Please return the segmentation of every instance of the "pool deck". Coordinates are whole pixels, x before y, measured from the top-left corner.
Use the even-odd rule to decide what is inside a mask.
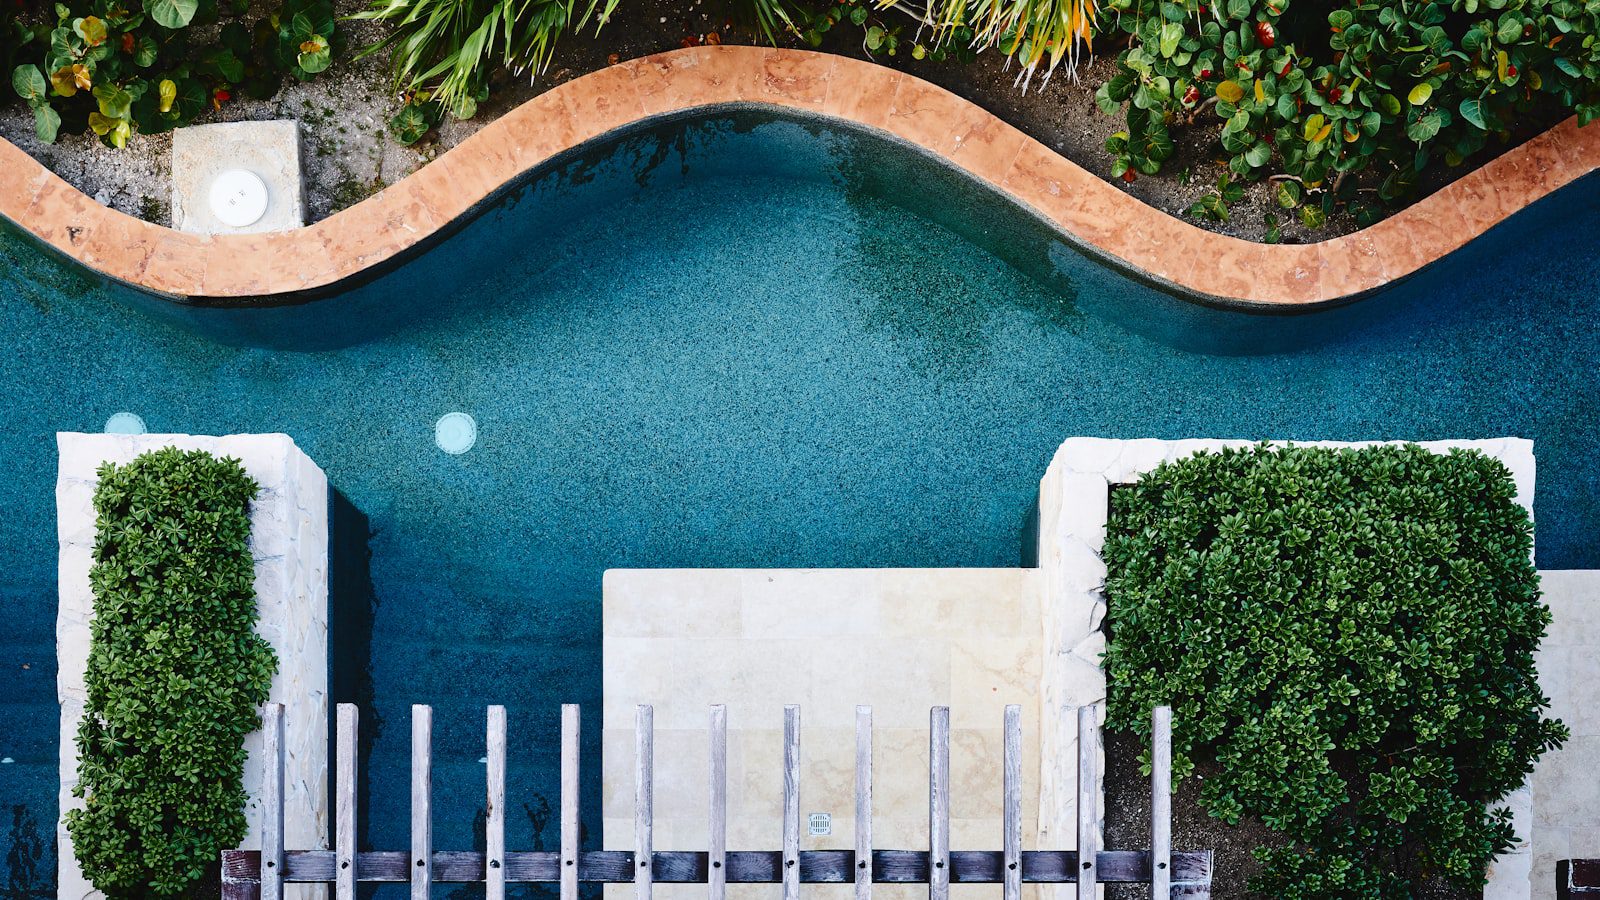
[[[1267,308],[1307,307],[1353,299],[1419,271],[1525,207],[1600,166],[1600,129],[1579,129],[1573,118],[1497,158],[1409,208],[1363,231],[1309,245],[1264,245],[1212,233],[1148,206],[958,95],[906,74],[857,60],[809,51],[736,46],[705,46],[673,51],[614,65],[560,85],[511,111],[420,170],[372,197],[306,228],[270,234],[200,236],[151,224],[95,203],[11,143],[0,140],[0,214],[71,258],[110,278],[174,299],[211,303],[318,296],[373,268],[402,258],[527,171],[619,128],[652,119],[737,104],[775,107],[863,126],[915,145],[1009,195],[1090,252],[1202,301]]]

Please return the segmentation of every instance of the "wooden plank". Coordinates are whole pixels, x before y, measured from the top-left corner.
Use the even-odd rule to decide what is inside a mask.
[[[1557,861],[1557,900],[1566,900],[1570,898],[1600,897],[1600,860],[1592,859],[1573,859]]]
[[[949,744],[950,732],[949,707],[935,706],[930,711],[929,757],[929,846],[932,869],[928,880],[930,900],[948,900],[950,879],[949,854],[949,822],[950,818],[949,797]]]
[[[254,851],[232,850],[223,850],[221,856],[221,871],[220,876],[222,900],[260,900],[260,854]]]
[[[856,762],[855,785],[856,795],[855,818],[855,855],[854,892],[855,900],[870,900],[872,891],[872,869],[871,864],[872,846],[873,736],[872,710],[870,706],[856,706]]]
[[[504,809],[507,727],[506,708],[500,705],[490,705],[487,712],[486,755],[486,821],[485,834],[486,844],[485,900],[504,900],[505,884],[505,826]]]
[[[727,724],[726,705],[712,705],[710,709],[709,791],[708,874],[707,880],[709,900],[725,900],[726,868],[727,752]]]
[[[1212,864],[1212,851],[1194,852],[1173,854],[1172,865],[1171,895],[1172,900],[1211,900]]]
[[[1021,888],[1022,789],[1021,708],[1018,704],[1005,706],[1003,721],[1003,786],[1002,791],[1003,819],[1002,850],[1004,863],[1003,884],[1003,900],[1020,900]]]
[[[580,735],[581,719],[579,705],[565,703],[562,707],[560,777],[560,848],[562,866],[560,876],[560,900],[578,900],[580,821],[579,817],[580,805]]]
[[[636,741],[635,856],[637,867],[635,874],[636,900],[652,900],[653,812],[653,708],[649,705],[638,705],[636,712]]]
[[[1166,706],[1157,706],[1152,710],[1151,781],[1151,846],[1152,870],[1150,900],[1170,900],[1171,890],[1171,738],[1172,709]]]
[[[783,900],[799,900],[799,829],[800,807],[799,791],[800,785],[800,706],[788,704],[785,708],[783,767],[783,799],[782,852],[783,856],[782,891]]]
[[[872,865],[876,883],[925,884],[931,868],[926,850],[875,850]],[[1079,859],[1074,851],[1024,851],[1020,854],[1023,884],[1059,884],[1075,882]],[[728,851],[726,868],[728,883],[779,883],[783,877],[782,854],[777,851]],[[952,851],[949,858],[952,884],[996,884],[1004,881],[1003,851]],[[799,865],[801,883],[850,883],[855,875],[854,851],[801,851]],[[631,851],[582,851],[577,869],[582,883],[632,883],[635,857]],[[564,872],[559,852],[519,852],[507,852],[505,866],[507,883],[557,883]],[[652,865],[655,883],[707,883],[707,853],[691,851],[657,851]],[[1148,853],[1143,851],[1100,851],[1095,864],[1100,883],[1149,883],[1151,871]],[[336,879],[336,851],[288,851],[285,855],[285,881],[292,883],[329,883]],[[482,882],[485,854],[471,851],[434,851],[432,866],[436,883]],[[362,882],[406,883],[409,879],[409,853],[397,851],[360,852],[359,867]],[[1209,851],[1175,851],[1171,860],[1174,893],[1210,884],[1211,856]],[[260,851],[223,851],[223,882],[254,884],[260,872]]]
[[[284,809],[284,706],[280,703],[266,703],[263,708],[262,726],[264,775],[262,790],[262,851],[263,869],[260,879],[260,896],[265,900],[281,900],[283,893]]]
[[[1077,890],[1078,900],[1096,900],[1097,877],[1094,853],[1098,850],[1097,831],[1097,805],[1098,788],[1097,765],[1098,738],[1095,721],[1095,706],[1078,707],[1078,779],[1077,802],[1077,850],[1080,856]]]
[[[336,791],[336,851],[338,855],[338,866],[335,882],[336,900],[355,900],[355,885],[360,880],[359,857],[357,850],[357,812],[356,793],[359,715],[358,708],[353,704],[338,704],[337,709]]]
[[[426,705],[412,705],[411,807],[411,856],[414,861],[410,879],[412,900],[429,900],[432,880],[431,781],[431,739],[432,709]]]

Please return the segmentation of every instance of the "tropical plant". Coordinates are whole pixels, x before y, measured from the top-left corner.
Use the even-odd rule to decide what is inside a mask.
[[[86,675],[87,703],[77,736],[80,809],[67,812],[66,823],[80,867],[95,887],[114,898],[164,897],[183,893],[213,866],[221,849],[236,846],[246,833],[243,737],[258,727],[257,706],[266,700],[276,663],[272,647],[254,632],[256,604],[248,506],[258,489],[236,460],[169,448],[146,453],[126,465],[102,465],[95,495],[97,534],[90,580],[95,600]]]
[[[578,30],[594,19],[597,30],[605,25],[619,0],[588,0],[580,11],[577,0],[377,0],[372,7],[351,18],[391,23],[393,29],[385,38],[359,51],[358,58],[388,49],[396,87],[408,97],[406,107],[391,125],[402,140],[425,122],[437,122],[440,110],[462,119],[475,115],[478,103],[487,98],[490,73],[502,65],[519,74],[542,71],[548,64],[560,34],[570,28]]]
[[[1114,494],[1104,550],[1107,567],[1109,727],[1148,735],[1150,707],[1167,703],[1175,708],[1174,770],[1181,775],[1208,764],[1198,800],[1212,815],[1233,824],[1248,816],[1283,835],[1284,845],[1256,852],[1264,867],[1252,888],[1281,900],[1410,900],[1440,882],[1467,889],[1482,885],[1488,863],[1515,840],[1509,813],[1489,807],[1526,780],[1539,756],[1565,740],[1566,728],[1547,718],[1532,656],[1550,620],[1531,558],[1533,525],[1504,466],[1476,451],[1434,455],[1416,446],[1229,450],[1167,463]]]
[[[967,47],[975,50],[996,49],[1019,65],[1017,81],[1026,86],[1042,67],[1046,82],[1062,62],[1075,69],[1082,51],[1090,49],[1098,10],[1097,0],[878,0],[878,6],[901,8],[931,29],[931,45],[936,48]]]
[[[229,10],[219,9],[218,0],[149,0],[131,10],[120,0],[74,0],[55,4],[55,25],[49,29],[43,66],[25,63],[13,69],[13,88],[34,109],[37,137],[46,144],[54,141],[61,130],[76,134],[90,129],[108,145],[122,148],[133,133],[154,134],[190,123],[209,106],[220,108],[237,91],[263,100],[277,92],[285,73],[306,81],[328,68],[340,40],[334,24],[331,0],[285,0],[281,7],[250,25],[245,22],[246,0],[230,0]],[[215,26],[215,41],[196,42],[193,28]]]
[[[1456,166],[1484,147],[1491,136],[1507,141],[1517,120],[1548,106],[1573,109],[1583,123],[1600,113],[1600,13],[1575,0],[1344,0],[1333,5],[1310,5],[1297,15],[1289,0],[1170,0],[1109,0],[1110,20],[1129,37],[1117,60],[1117,73],[1098,90],[1097,99],[1108,113],[1125,115],[1129,127],[1110,146],[1114,173],[1156,173],[1171,153],[1171,127],[1220,124],[1219,142],[1236,179],[1273,177],[1279,184],[1274,197],[1286,209],[1299,209],[1303,224],[1317,226],[1337,204],[1349,204],[1360,219],[1375,219],[1376,208],[1358,195],[1347,176],[1368,172],[1372,189],[1383,202],[1411,195],[1422,172],[1436,160]]]

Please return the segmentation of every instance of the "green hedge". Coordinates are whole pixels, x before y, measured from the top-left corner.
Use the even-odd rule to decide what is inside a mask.
[[[103,465],[95,495],[98,531],[91,580],[96,604],[86,679],[89,703],[76,740],[80,756],[76,794],[85,799],[85,809],[68,813],[67,824],[80,866],[93,884],[111,897],[168,896],[183,893],[216,862],[220,850],[238,845],[246,833],[243,736],[259,727],[257,707],[266,701],[276,661],[272,648],[253,630],[256,614],[248,505],[259,489],[236,460],[170,448],[146,453],[127,465]]]
[[[1564,741],[1566,728],[1547,718],[1532,656],[1550,620],[1531,558],[1532,526],[1503,464],[1473,451],[1437,456],[1415,446],[1384,446],[1356,450],[1256,448],[1201,455],[1164,465],[1113,495],[1105,550],[1110,639],[1107,661],[1110,727],[1145,735],[1151,706],[1168,702],[1175,708],[1174,767],[1181,776],[1209,762],[1199,796],[1204,809],[1231,824],[1250,816],[1285,835],[1285,846],[1256,851],[1264,869],[1251,887],[1276,898],[1410,898],[1428,881],[1468,887],[1482,883],[1488,861],[1514,841],[1510,818],[1485,809],[1522,783],[1540,754]]]

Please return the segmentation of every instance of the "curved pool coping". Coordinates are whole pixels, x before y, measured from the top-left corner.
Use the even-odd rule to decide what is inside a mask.
[[[1600,162],[1600,128],[1578,129],[1573,118],[1509,151],[1425,199],[1362,231],[1309,245],[1265,245],[1208,232],[1135,199],[978,106],[920,78],[862,61],[810,51],[740,46],[706,46],[667,52],[611,66],[554,87],[502,116],[413,174],[367,199],[303,229],[266,234],[200,236],[154,225],[98,204],[8,141],[0,140],[0,214],[72,259],[112,279],[174,299],[208,303],[318,295],[413,250],[530,169],[611,131],[651,119],[733,104],[755,104],[819,115],[891,135],[943,160],[1009,196],[1088,250],[1174,289],[1209,302],[1286,310],[1352,299],[1410,275],[1450,253],[1522,208],[1595,169]]]

